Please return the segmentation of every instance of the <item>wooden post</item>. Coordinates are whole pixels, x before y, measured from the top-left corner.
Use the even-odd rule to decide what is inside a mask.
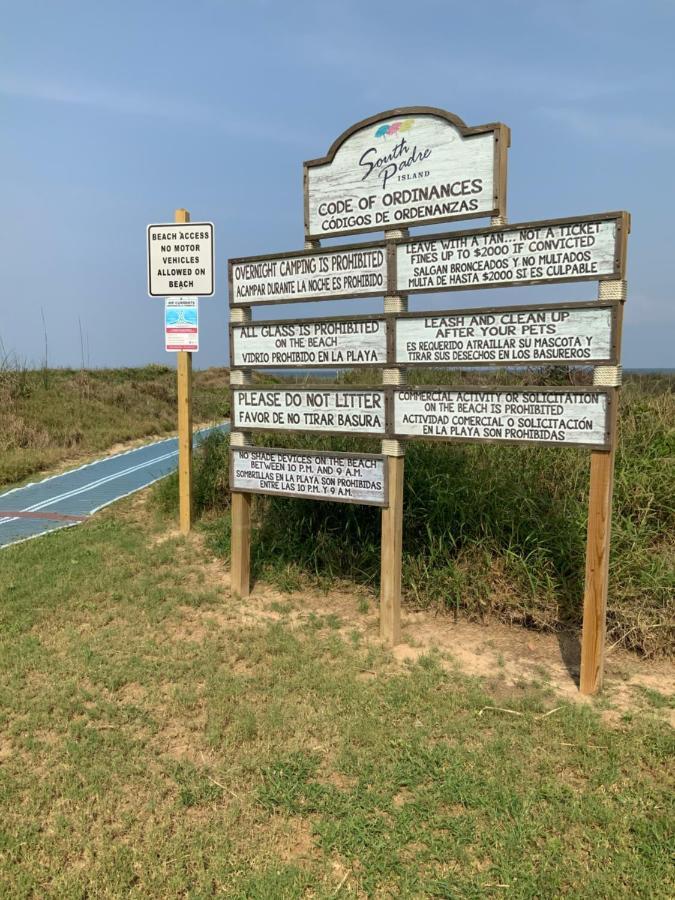
[[[585,695],[599,692],[603,686],[611,526],[613,485],[616,446],[620,374],[620,366],[605,366],[594,369],[594,384],[611,386],[613,394],[609,421],[609,450],[591,452],[589,499],[580,675],[580,692]],[[626,295],[626,281],[599,282],[598,300],[620,300],[617,312],[616,335],[617,357],[620,353],[623,306]]]
[[[233,594],[241,598],[247,597],[250,592],[250,537],[251,515],[251,494],[236,492],[232,492],[231,499],[231,519],[232,523],[231,534],[231,589]]]
[[[188,351],[178,351],[177,358],[178,437],[179,457],[179,517],[180,531],[184,534],[189,533],[192,527],[193,507],[192,468],[192,353]],[[186,223],[190,222],[190,214],[188,210],[181,208],[175,210],[175,223]]]
[[[247,493],[231,491],[231,557],[230,566],[232,595],[245,599],[250,594],[250,551],[252,495]],[[233,323],[246,323],[252,320],[250,307],[230,308],[230,318]],[[230,369],[230,386],[250,384],[252,379],[249,371]],[[250,435],[244,432],[232,431],[230,437],[230,446],[243,446],[250,442]]]
[[[383,508],[381,518],[381,585],[380,608],[380,637],[389,646],[394,646],[401,641],[401,592],[402,570],[402,526],[403,514],[404,456],[387,456],[386,462],[388,473],[388,508]]]
[[[388,484],[388,507],[381,509],[381,568],[380,591],[380,637],[387,646],[395,646],[401,639],[402,534],[403,518],[403,498],[405,451],[403,443],[396,440],[386,439],[382,441],[382,452],[386,457]],[[387,279],[389,290],[395,289],[391,270],[394,260],[395,248],[390,242],[408,236],[408,229],[385,231],[385,243],[390,244],[387,248]],[[384,299],[384,314],[407,312],[407,297],[399,294],[388,294]],[[403,385],[408,381],[405,368],[397,367],[383,369],[383,385]]]

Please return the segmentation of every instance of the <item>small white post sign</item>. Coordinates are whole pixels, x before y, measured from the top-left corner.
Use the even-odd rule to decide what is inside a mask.
[[[253,447],[231,447],[230,483],[232,490],[305,498],[309,498],[384,507],[386,503],[385,460],[383,456],[326,452],[310,452]]]
[[[387,345],[386,322],[383,318],[354,319],[304,321],[300,322],[259,322],[243,325],[232,325],[231,357],[233,366],[244,368],[297,367],[355,367],[385,364],[387,359]]]
[[[208,222],[185,222],[147,225],[147,260],[148,292],[149,296],[212,296],[214,292],[214,225]]]
[[[600,305],[596,302],[588,304],[545,305],[541,307],[527,306],[431,313],[397,318],[395,325],[395,362],[412,366],[518,364],[585,364],[614,362],[616,355],[615,327],[616,307],[611,304]]]
[[[198,310],[198,297],[167,297],[165,301],[165,350],[169,352],[177,352],[182,351],[195,352],[199,351]]]
[[[385,391],[380,389],[337,389],[303,388],[299,389],[259,388],[236,388],[232,390],[233,409],[232,413],[233,429],[249,430],[317,432],[325,432],[378,435],[385,433]]]
[[[408,293],[570,281],[597,280],[601,278],[617,278],[623,269],[623,251],[627,226],[625,213],[610,213],[597,216],[526,223],[511,226],[445,234],[439,237],[419,238],[398,243],[396,252],[397,290]]]
[[[506,156],[510,131],[500,123],[469,127],[459,118],[442,110],[425,107],[412,107],[389,111],[357,123],[335,140],[326,157],[305,162],[305,224],[307,237],[317,238],[503,214],[505,201]]]
[[[443,387],[398,388],[394,394],[394,430],[397,436],[435,438],[454,440],[523,442],[606,448],[608,441],[608,418],[610,398],[606,390],[591,388],[562,390],[537,387],[526,389],[493,389],[469,388],[461,390],[450,390]]]
[[[387,270],[384,246],[366,244],[356,247],[341,248],[329,251],[299,251],[292,253],[229,260],[230,305],[253,305],[265,303],[286,303],[306,300],[381,295],[385,293]]]

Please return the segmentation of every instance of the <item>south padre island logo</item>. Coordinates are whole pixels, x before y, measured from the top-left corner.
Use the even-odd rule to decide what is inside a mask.
[[[380,125],[374,132],[374,137],[378,142],[386,137],[394,137],[395,145],[383,144],[371,146],[364,151],[358,161],[363,173],[361,179],[362,183],[372,176],[372,181],[378,180],[382,189],[386,189],[389,182],[406,182],[422,178],[428,178],[430,174],[427,161],[433,150],[429,147],[419,147],[413,134],[407,134],[415,125],[415,118],[409,118]],[[406,138],[411,137],[411,144]]]
[[[375,138],[382,138],[388,136],[393,136],[399,133],[406,132],[410,130],[414,126],[415,120],[413,117],[405,120],[396,121],[392,123],[382,125],[377,128],[375,132]]]

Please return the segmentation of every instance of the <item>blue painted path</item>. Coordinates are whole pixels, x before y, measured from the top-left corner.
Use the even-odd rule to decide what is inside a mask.
[[[178,452],[177,438],[169,438],[99,460],[70,471],[0,493],[0,548],[46,534],[54,530],[79,524],[100,509],[159,480],[176,469]],[[194,439],[195,446],[212,431],[229,431],[229,424],[223,424],[195,432]]]

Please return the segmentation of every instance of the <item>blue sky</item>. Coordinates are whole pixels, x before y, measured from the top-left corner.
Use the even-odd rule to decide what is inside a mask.
[[[623,362],[627,367],[674,366],[675,300],[673,213],[675,206],[675,1],[569,0],[563,2],[416,0],[337,0],[333,3],[268,0],[132,0],[108,3],[79,0],[0,2],[3,25],[0,52],[2,215],[0,219],[0,338],[6,351],[38,364],[44,352],[42,313],[46,322],[50,365],[81,365],[80,323],[92,366],[172,362],[163,349],[163,302],[146,296],[145,225],[172,219],[174,207],[187,206],[194,220],[213,220],[216,226],[217,293],[200,303],[201,347],[194,364],[200,367],[226,363],[226,258],[300,248],[303,242],[302,161],[323,155],[337,135],[356,120],[396,106],[423,105],[447,108],[472,125],[501,120],[513,130],[509,162],[508,211],[512,222],[622,209],[632,212]],[[579,300],[595,296],[593,284],[417,296],[410,308],[446,308],[537,300]],[[281,316],[381,311],[381,302],[345,301],[274,309]]]

